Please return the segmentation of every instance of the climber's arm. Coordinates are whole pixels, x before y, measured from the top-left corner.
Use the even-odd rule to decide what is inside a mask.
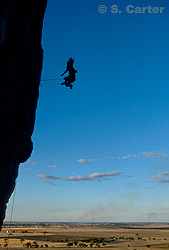
[[[68,70],[64,70],[66,71],[60,75],[62,76],[66,73],[67,73]]]

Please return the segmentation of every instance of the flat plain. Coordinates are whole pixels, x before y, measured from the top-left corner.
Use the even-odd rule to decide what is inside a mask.
[[[0,233],[0,249],[7,249],[16,250],[32,248],[47,249],[58,249],[62,250],[69,249],[76,250],[80,248],[85,248],[89,249],[98,248],[105,250],[111,249],[118,250],[120,249],[125,250],[142,250],[149,249],[156,250],[169,249],[169,224],[146,224],[148,223],[128,224],[101,224],[79,224],[67,223],[61,224],[57,223],[33,224],[18,224],[11,225],[11,226],[8,232],[8,226],[5,226]]]

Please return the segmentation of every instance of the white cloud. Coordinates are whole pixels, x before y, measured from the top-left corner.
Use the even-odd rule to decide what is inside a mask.
[[[50,166],[47,167],[49,168],[58,168],[58,166],[54,165]]]
[[[126,159],[137,158],[140,156],[136,154],[128,154],[127,156],[123,156],[122,159]]]
[[[141,156],[138,154],[129,154],[126,156],[121,156],[123,157],[118,156],[117,159],[128,159],[135,158],[139,158]]]
[[[50,181],[45,180],[41,179],[43,180],[40,180],[40,182],[45,183],[52,186],[58,186],[56,185]]]
[[[35,166],[36,164],[34,161],[28,160],[26,162],[22,163],[21,164],[22,167],[27,167],[25,169],[26,170],[28,170]],[[30,166],[28,167],[25,166]]]
[[[155,152],[151,151],[153,152],[143,152],[143,157],[150,158],[155,158],[160,156],[160,153],[159,152]]]
[[[34,169],[30,168],[24,168],[24,170],[31,171],[35,170]]]
[[[161,154],[162,157],[167,157],[169,155],[163,152]]]
[[[108,156],[108,158],[112,159],[116,158],[113,156]]]
[[[169,179],[163,179],[163,177],[169,176],[169,171],[165,171],[167,172],[163,172],[157,175],[153,176],[151,176],[151,179],[155,181],[155,182],[162,183],[169,183]]]
[[[148,158],[153,158],[162,157],[166,157],[169,155],[163,152],[157,152],[153,151],[149,152],[148,151],[146,152],[141,153],[143,154],[143,157]]]
[[[169,179],[160,179],[156,180],[157,182],[162,183],[169,183]]]
[[[152,182],[149,180],[147,180],[143,178],[144,179],[140,179],[140,181],[145,182]]]
[[[87,159],[89,160],[83,159],[79,159],[75,161],[82,164],[90,164],[91,162],[96,163],[98,163],[99,159]]]
[[[163,172],[155,176],[152,176],[151,179],[157,179],[161,178],[165,176],[169,176],[169,172],[167,171],[165,172]]]
[[[64,177],[58,176],[52,176],[41,174],[40,175],[36,175],[39,177],[43,179],[52,180],[59,180],[63,178]]]
[[[85,164],[83,163],[90,163],[86,160],[84,159],[80,159],[78,160],[77,161],[77,162]]]
[[[108,156],[108,158],[115,159],[113,158],[120,159],[127,159],[138,158],[142,159],[140,158],[153,158],[162,157],[166,157],[169,155],[163,152],[159,152],[151,151],[152,152],[147,151],[145,152],[143,152],[139,154],[136,153],[132,154],[126,154],[128,155],[113,157],[115,156]]]
[[[97,179],[99,180],[104,178],[104,177],[108,177],[112,176],[110,177],[114,176],[113,177],[122,175],[124,173],[121,171],[110,171],[112,172],[104,173],[93,173],[88,176],[79,176],[81,175],[75,176],[71,176],[66,179],[69,181],[80,181],[89,180],[93,180]],[[105,180],[107,179],[103,179]]]
[[[145,187],[143,188],[148,190],[149,189],[154,189],[154,187]]]

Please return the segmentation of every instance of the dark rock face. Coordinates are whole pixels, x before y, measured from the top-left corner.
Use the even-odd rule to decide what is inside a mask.
[[[33,144],[31,138],[34,129],[35,115],[39,93],[39,87],[42,67],[43,53],[41,45],[41,40],[43,20],[47,2],[47,0],[1,0],[0,3],[0,230],[5,216],[6,204],[15,187],[15,181],[17,177],[19,164],[26,161],[30,156],[33,148]]]

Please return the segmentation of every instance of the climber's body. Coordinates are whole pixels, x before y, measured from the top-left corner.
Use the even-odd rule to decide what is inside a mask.
[[[69,72],[69,75],[63,79],[66,81],[60,84],[63,85],[67,86],[65,87],[70,87],[71,90],[73,86],[72,84],[76,79],[75,74],[76,76],[77,70],[76,71],[73,67],[74,60],[71,58],[70,57],[68,62],[67,60],[67,67],[65,71],[61,76],[62,76],[66,73]]]

